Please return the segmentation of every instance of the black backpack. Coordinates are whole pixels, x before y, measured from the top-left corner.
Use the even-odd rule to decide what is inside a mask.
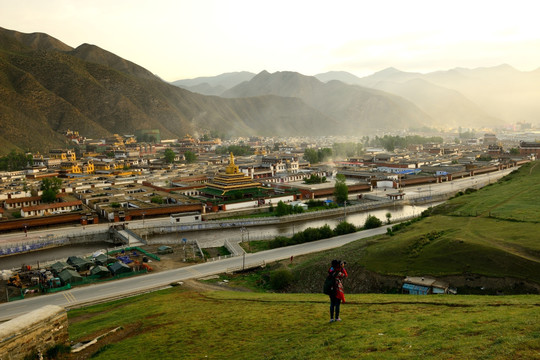
[[[334,292],[334,276],[331,274],[329,274],[326,278],[323,285],[323,293],[327,295],[332,295]]]

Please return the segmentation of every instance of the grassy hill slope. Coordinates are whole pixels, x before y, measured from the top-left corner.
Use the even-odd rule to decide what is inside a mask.
[[[211,292],[196,292],[172,288],[164,291],[68,312],[70,338],[74,342],[91,340],[117,327],[121,327],[117,332],[102,339],[77,358],[111,359],[117,358],[142,359],[304,359],[394,359],[398,358],[447,359],[482,359],[537,358],[540,352],[540,327],[537,296],[469,297],[442,296],[424,297],[400,295],[349,295],[345,304],[341,306],[342,322],[328,323],[328,299],[326,295],[302,294],[261,294],[223,291]]]
[[[536,235],[540,229],[540,204],[537,200],[540,196],[540,168],[538,161],[526,165],[499,181],[476,192],[454,198],[435,208],[430,216],[400,230],[377,238],[353,243],[326,253],[318,254],[293,269],[296,280],[289,290],[293,292],[318,292],[325,275],[324,271],[333,257],[347,260],[350,276],[346,287],[352,292],[367,292],[390,291],[400,286],[400,279],[406,276],[432,276],[447,280],[460,291],[487,293],[501,292],[510,293],[540,293],[540,244]],[[375,275],[389,276],[382,278]]]

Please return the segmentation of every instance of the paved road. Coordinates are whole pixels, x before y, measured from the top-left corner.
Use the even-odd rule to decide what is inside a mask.
[[[232,268],[248,267],[252,264],[261,264],[263,261],[267,263],[288,258],[338,247],[356,240],[386,233],[387,226],[303,244],[280,248],[242,256],[215,261],[157,273],[152,273],[135,277],[93,285],[74,288],[70,290],[7,303],[0,304],[0,321],[5,321],[46,305],[56,305],[68,308],[115,298],[154,290],[166,287],[175,282],[190,279],[195,279],[211,275],[223,273]]]

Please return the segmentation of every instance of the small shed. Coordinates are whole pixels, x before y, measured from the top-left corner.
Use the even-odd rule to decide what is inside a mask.
[[[82,281],[82,277],[79,273],[74,270],[69,269],[65,269],[59,273],[58,276],[62,282],[62,283],[66,284],[70,283],[69,284],[78,282]]]
[[[445,282],[437,280],[433,278],[425,277],[406,277],[403,284],[402,288],[402,292],[405,294],[421,295],[434,294],[449,294],[449,284]]]
[[[116,262],[107,267],[113,275],[117,275],[119,274],[131,272],[132,270],[130,267],[125,264],[121,262]]]
[[[107,267],[100,265],[98,265],[94,267],[90,270],[91,275],[96,275],[102,277],[104,277],[110,275],[111,273]]]
[[[174,251],[172,247],[163,245],[158,248],[158,254],[166,254],[173,253]]]

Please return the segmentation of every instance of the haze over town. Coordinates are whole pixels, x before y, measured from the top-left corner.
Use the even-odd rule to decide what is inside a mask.
[[[317,1],[275,1],[271,3],[243,1],[114,1],[73,2],[65,0],[43,1],[32,0],[21,2],[5,2],[0,13],[0,26],[26,33],[44,32],[74,47],[87,43],[96,45],[144,67],[167,81],[214,75],[237,71],[294,71],[309,75],[332,71],[346,71],[361,77],[389,67],[411,72],[428,72],[462,67],[471,68],[508,64],[522,71],[535,70],[540,62],[540,29],[537,24],[535,3],[528,1],[501,2],[483,1],[455,1],[450,4],[430,1],[393,1],[371,2],[343,1],[336,3]]]

